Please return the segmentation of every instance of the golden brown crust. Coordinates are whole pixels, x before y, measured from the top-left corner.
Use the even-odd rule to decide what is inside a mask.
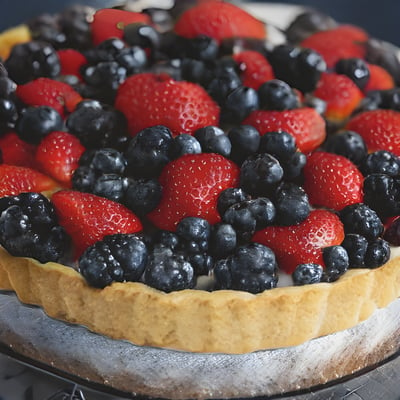
[[[255,295],[244,292],[226,290],[211,292],[196,290],[186,290],[167,294],[140,283],[116,283],[104,289],[97,289],[89,287],[79,273],[69,267],[54,263],[41,264],[31,259],[10,256],[5,250],[0,249],[0,287],[14,290],[22,302],[41,306],[49,316],[86,326],[91,330],[116,339],[126,339],[138,345],[163,347],[195,352],[244,353],[262,349],[283,347],[297,345],[314,338],[349,328],[366,319],[378,308],[385,307],[400,295],[400,258],[396,258],[376,270],[359,269],[349,271],[337,282],[316,284],[307,286],[278,288]]]

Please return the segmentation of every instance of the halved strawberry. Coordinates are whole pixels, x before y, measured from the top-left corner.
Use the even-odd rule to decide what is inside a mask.
[[[225,39],[238,37],[243,38],[251,38],[264,40],[266,37],[266,31],[265,24],[234,4],[222,1],[213,0],[198,3],[181,14],[174,28],[176,34],[188,38],[193,38],[200,35],[205,35],[213,38],[218,41]]]
[[[381,150],[388,150],[400,156],[400,112],[392,110],[377,109],[379,110],[366,111],[358,114],[349,121],[346,128],[360,134],[364,140],[370,152]]]
[[[25,192],[51,192],[59,188],[59,184],[48,176],[31,168],[4,164],[0,164],[0,197],[15,195]]]
[[[22,85],[18,85],[16,91],[17,96],[24,104],[31,106],[49,106],[55,108],[63,117],[67,113],[73,111],[75,107],[82,99],[81,95],[77,92],[69,85],[63,82],[54,80],[49,78],[42,77]]]
[[[35,155],[36,160],[41,170],[58,181],[64,183],[67,187],[71,187],[71,180],[73,172],[78,166],[79,159],[85,150],[85,147],[82,145],[77,137],[67,132],[55,131],[45,137],[38,146]]]
[[[217,200],[220,193],[227,188],[237,186],[239,181],[239,168],[231,161],[220,155],[212,153],[202,153],[185,155],[169,163],[163,170],[159,179],[163,189],[161,203],[148,216],[151,222],[159,228],[167,230],[174,231],[179,221],[185,217],[192,216],[204,218],[212,224],[220,222],[220,216],[217,210]]]
[[[217,125],[219,118],[219,107],[202,87],[194,83],[182,81],[176,81],[166,74],[141,73],[129,77],[119,88],[116,96],[115,107],[124,113],[127,119],[130,132],[133,136],[148,126],[162,125],[167,126],[176,135],[183,133],[192,133],[199,128],[209,125]]]
[[[344,238],[344,232],[343,225],[337,215],[331,211],[319,209],[320,210],[313,210],[305,221],[297,225],[287,226],[270,226],[255,233],[253,237],[253,241],[263,244],[272,249],[276,255],[279,267],[287,273],[291,274],[295,269],[298,264],[312,262],[324,266],[322,250],[325,247],[341,244]]]
[[[81,67],[87,63],[87,59],[82,53],[77,50],[70,48],[65,49],[61,49],[57,51],[58,56],[60,61],[61,69],[61,75],[73,75],[81,79],[83,78],[80,71]]]
[[[121,204],[92,194],[68,190],[62,190],[53,194],[51,200],[54,205],[60,224],[71,237],[75,247],[75,254],[77,258],[87,248],[107,235],[119,233],[134,233],[142,230],[142,224],[138,217],[127,208]]]
[[[364,89],[364,92],[375,90],[385,90],[394,88],[396,85],[394,80],[391,74],[381,66],[373,64],[367,64],[370,72],[370,76],[369,80]]]
[[[303,169],[304,179],[304,188],[308,195],[311,205],[328,208],[339,211],[346,206],[349,205],[362,202],[363,198],[363,193],[362,189],[363,183],[363,176],[356,166],[348,159],[342,156],[336,154],[318,151],[311,154],[307,159],[307,163]]]
[[[342,74],[330,73],[323,73],[313,94],[326,102],[327,108],[325,114],[326,118],[334,122],[340,122],[348,118],[360,103],[364,96],[360,89],[357,86],[350,78]]]
[[[115,38],[123,39],[124,27],[127,25],[133,23],[141,23],[150,24],[151,22],[150,18],[147,14],[123,10],[107,8],[97,10],[93,17],[93,20],[91,24],[92,39],[94,44],[97,45],[106,39]]]
[[[21,139],[19,137],[15,132],[9,132],[0,137],[0,148],[2,155],[4,165],[5,164],[28,167],[33,168],[36,166],[36,162],[34,156],[36,150],[36,146],[28,143]]]
[[[317,148],[324,140],[326,136],[326,127],[324,119],[318,113],[314,108],[300,108],[298,109],[279,111],[275,111],[257,110],[252,113],[241,123],[254,126],[263,136],[266,132],[281,131],[285,131],[293,135],[296,140],[297,147],[303,152],[307,153]]]

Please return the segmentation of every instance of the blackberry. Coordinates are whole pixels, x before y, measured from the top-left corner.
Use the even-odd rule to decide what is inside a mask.
[[[10,78],[18,84],[23,84],[40,77],[56,78],[60,74],[61,70],[60,62],[55,49],[51,45],[44,42],[34,41],[24,43],[22,44],[18,44],[13,47],[11,52],[4,64],[8,72]]]
[[[231,150],[231,143],[228,137],[222,129],[216,126],[206,126],[196,130],[194,133],[194,137],[197,139],[201,146],[202,152],[207,153],[215,153],[220,154],[226,157],[229,157]]]
[[[307,195],[303,188],[293,183],[283,183],[278,189],[274,195],[273,200],[276,211],[276,218],[275,223],[284,226],[295,225],[305,220],[310,213],[311,208],[308,199]]]
[[[173,253],[170,248],[159,246],[149,255],[149,259],[144,272],[144,283],[152,287],[165,292],[170,292],[194,288],[196,281],[196,279],[193,267],[182,255]]]
[[[240,187],[247,193],[254,196],[268,196],[273,191],[282,180],[284,172],[278,160],[270,154],[265,153],[261,153],[256,155],[248,157],[243,163],[240,170]]]
[[[336,73],[345,75],[351,79],[362,91],[370,79],[370,73],[367,62],[362,59],[358,58],[347,58],[345,59],[341,59],[336,63],[334,68]]]
[[[383,225],[379,217],[375,211],[363,203],[358,203],[356,204],[348,205],[341,210],[339,214],[341,220],[344,226],[345,233],[352,233],[359,234],[369,239],[375,239],[381,235],[383,231]]]
[[[39,144],[43,138],[53,131],[60,131],[63,127],[63,120],[61,116],[54,108],[47,106],[39,106],[35,107],[27,107],[22,113],[16,124],[16,132],[21,139],[32,144]]]
[[[209,250],[212,255],[217,259],[221,259],[226,257],[233,252],[236,247],[237,243],[237,235],[235,229],[229,224],[223,223],[219,223],[212,226],[210,238],[209,243]]]
[[[171,159],[176,159],[185,154],[199,154],[202,152],[202,148],[200,142],[193,136],[189,134],[181,134],[174,137],[170,145],[169,155]]]
[[[0,220],[0,244],[11,254],[18,257],[31,257],[43,263],[50,261],[62,262],[67,260],[69,254],[71,241],[69,237],[61,226],[59,226],[53,206],[46,197],[38,193],[23,193],[19,195],[2,198],[0,204],[1,213]]]
[[[197,217],[184,217],[178,224],[176,228],[176,233],[180,239],[181,247],[183,247],[186,252],[191,253],[200,253],[208,251],[208,246],[211,228],[207,220]]]
[[[293,109],[299,107],[300,103],[297,95],[289,85],[285,82],[281,80],[277,79],[273,79],[264,83],[260,86],[258,90],[259,104],[260,109],[271,110],[276,110],[280,111]]]
[[[325,151],[343,156],[347,158],[351,161],[356,165],[360,165],[364,160],[368,153],[367,147],[364,140],[357,132],[345,130],[328,136],[322,147]]]
[[[128,234],[115,234],[107,236],[102,240],[97,242],[93,245],[86,249],[79,259],[79,270],[90,286],[99,288],[103,288],[114,282],[135,281],[139,281],[143,273],[148,257],[148,252],[145,244],[134,235]]]
[[[296,143],[294,137],[290,134],[284,131],[279,131],[277,132],[268,132],[261,136],[259,150],[260,153],[268,153],[277,158],[281,162],[285,160],[289,160],[297,150]]]
[[[173,250],[177,248],[179,244],[179,238],[177,234],[173,232],[162,230],[157,230],[154,235],[153,241],[158,247],[158,245],[169,248]]]
[[[214,271],[214,275],[216,279],[216,288],[223,288],[246,291],[252,293],[259,293],[269,289],[275,288],[277,284],[278,278],[277,272],[278,268],[275,255],[271,249],[263,245],[256,243],[252,243],[238,247],[233,254],[228,257],[225,262],[218,262]]]
[[[124,154],[127,161],[127,170],[134,178],[154,178],[158,176],[165,165],[170,161],[169,154],[172,141],[172,134],[169,128],[159,125],[147,128],[146,128],[133,137],[128,146]]]
[[[335,281],[348,270],[349,266],[349,257],[344,247],[338,245],[326,247],[322,249],[323,253],[323,258],[325,266],[324,273],[324,281],[331,282]]]
[[[364,262],[368,246],[368,242],[366,238],[361,235],[353,233],[345,234],[345,237],[341,244],[341,245],[346,251],[348,255],[349,261],[349,268],[362,268],[365,266]]]
[[[230,129],[228,133],[228,137],[231,143],[231,150],[230,157],[233,161],[239,165],[241,165],[247,157],[255,154],[258,150],[260,143],[260,135],[257,129],[252,126],[248,125],[238,125]]]
[[[378,238],[369,242],[368,245],[364,260],[365,267],[373,269],[381,266],[387,262],[390,258],[390,247],[389,243],[385,240],[381,238]]]
[[[367,155],[364,160],[360,167],[360,169],[364,176],[372,174],[384,174],[393,177],[400,176],[400,157],[389,151],[385,150],[378,150]]]
[[[139,216],[144,216],[155,208],[159,203],[161,199],[162,191],[161,185],[159,183],[156,179],[133,179],[129,178],[126,182],[126,186],[122,202],[126,206]]]
[[[222,216],[230,206],[234,205],[234,204],[242,202],[246,200],[250,200],[250,196],[244,192],[241,188],[229,188],[222,191],[219,195],[217,202],[217,209],[220,215]]]
[[[323,275],[323,268],[321,265],[314,263],[305,263],[303,264],[299,264],[296,268],[292,274],[293,281],[296,286],[302,285],[313,284],[321,282]]]
[[[394,220],[390,221],[383,235],[383,239],[384,239],[392,245],[396,246],[400,246],[400,217],[396,217]]]
[[[124,115],[110,106],[94,100],[89,100],[79,103],[73,112],[67,117],[66,124],[68,131],[78,137],[83,145],[88,149],[110,147],[118,148],[121,138],[128,135],[127,121]]]

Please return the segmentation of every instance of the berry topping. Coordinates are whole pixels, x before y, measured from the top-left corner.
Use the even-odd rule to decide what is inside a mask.
[[[303,264],[299,264],[296,268],[292,273],[293,283],[298,286],[301,285],[312,284],[321,282],[323,275],[323,268],[321,265],[314,263],[305,263]]]
[[[0,148],[2,156],[3,162],[5,164],[34,168],[36,163],[35,160],[35,154],[36,146],[28,143],[20,138],[15,132],[10,132],[0,137]]]
[[[277,79],[273,79],[261,84],[258,89],[259,103],[260,109],[281,111],[286,110],[298,108],[300,105],[299,99],[297,93],[285,82]]]
[[[367,155],[364,160],[360,168],[364,175],[366,176],[370,174],[385,174],[390,176],[395,177],[400,175],[400,157],[386,150],[378,150]]]
[[[216,126],[205,126],[207,127],[200,128],[194,132],[194,136],[200,144],[201,148],[204,153],[215,153],[220,154],[226,157],[229,157],[231,150],[231,143],[228,137],[222,129]]]
[[[369,63],[368,68],[370,72],[370,77],[364,89],[365,92],[368,92],[376,90],[387,90],[391,89],[395,87],[395,82],[391,74],[385,69],[378,65],[370,64]]]
[[[246,158],[251,155],[255,154],[259,148],[260,144],[260,135],[257,129],[249,125],[239,125],[234,127],[229,130],[228,135],[231,145],[231,149],[230,158],[240,166]]]
[[[347,252],[345,248],[341,246],[337,245],[335,246],[331,246],[323,248],[323,258],[325,266],[324,273],[324,281],[331,282],[335,281],[346,272],[349,267],[349,257]]]
[[[346,59],[342,59],[337,62],[335,66],[335,71],[337,74],[341,74],[345,75],[351,79],[357,86],[362,91],[368,83],[370,78],[370,72],[367,62],[359,58],[348,58]]]
[[[359,234],[350,233],[346,235],[341,245],[346,251],[348,255],[349,259],[349,265],[352,268],[360,268],[365,267],[364,261],[368,246],[368,242],[366,238]]]

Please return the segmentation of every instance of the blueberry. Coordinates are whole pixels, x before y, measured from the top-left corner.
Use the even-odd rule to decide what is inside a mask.
[[[306,164],[307,158],[305,154],[297,150],[290,158],[280,161],[281,166],[284,171],[284,175],[283,179],[287,181],[293,181],[301,179],[303,169]]]
[[[268,153],[272,155],[277,158],[280,162],[288,160],[293,156],[297,149],[295,139],[292,135],[287,132],[283,131],[276,132],[267,132],[261,136],[260,140],[259,153]]]
[[[202,152],[207,153],[215,153],[220,154],[226,157],[229,157],[231,150],[231,143],[228,137],[222,129],[216,126],[206,126],[196,130],[194,133],[194,137],[197,139],[201,146]]]
[[[191,253],[196,253],[203,252],[208,250],[208,243],[210,235],[211,228],[209,222],[203,218],[195,217],[184,217],[178,224],[176,228],[176,232],[181,242],[186,250]]]
[[[182,79],[191,82],[197,83],[203,86],[207,86],[207,84],[211,79],[211,74],[210,70],[206,64],[206,63],[200,60],[185,57],[182,60],[181,67]]]
[[[95,179],[91,192],[92,193],[98,196],[104,197],[110,200],[119,202],[123,198],[125,190],[124,184],[124,180],[122,176],[117,174],[113,174],[103,174]]]
[[[224,223],[220,223],[213,226],[211,232],[209,244],[209,250],[212,255],[218,259],[224,258],[231,254],[236,247],[237,243],[237,235],[235,229],[229,224]]]
[[[205,275],[209,275],[213,269],[214,261],[211,255],[210,255],[206,253],[196,253],[188,255],[188,260],[192,266],[193,269],[196,276]]]
[[[194,38],[183,41],[183,51],[186,57],[207,62],[210,62],[216,59],[218,55],[219,47],[217,42],[214,38],[204,35],[199,35]]]
[[[349,233],[351,234],[346,234],[344,239],[341,245],[346,251],[348,255],[349,259],[349,268],[362,268],[365,266],[364,262],[368,246],[368,242],[366,238],[359,234]]]
[[[237,72],[234,67],[231,66],[227,68],[218,68],[213,71],[214,75],[213,79],[208,83],[206,88],[211,97],[220,105],[223,105],[229,93],[238,88],[242,85],[241,80]]]
[[[306,263],[302,264],[299,264],[296,268],[292,274],[294,285],[302,285],[313,284],[321,282],[323,274],[323,268],[321,265],[314,263]]]
[[[126,71],[127,75],[130,75],[136,73],[142,72],[146,66],[148,61],[147,56],[145,50],[137,46],[131,46],[133,47],[128,47],[121,50],[115,59],[118,64],[123,67]]]
[[[260,86],[258,90],[259,104],[260,109],[271,110],[276,110],[280,111],[293,109],[299,107],[300,103],[297,95],[289,85],[285,82],[278,79],[274,79],[264,83]]]
[[[366,176],[372,174],[384,174],[393,177],[400,176],[400,157],[389,151],[385,150],[379,150],[366,155],[364,160],[360,167],[361,172]]]
[[[161,185],[159,183],[156,179],[128,179],[127,184],[122,202],[137,215],[144,216],[155,208],[159,203],[161,199],[162,191]]]
[[[177,234],[172,232],[163,230],[160,230],[155,233],[154,237],[154,241],[156,245],[160,245],[164,247],[170,248],[172,250],[176,249],[179,244],[179,238]]]
[[[367,62],[360,58],[347,58],[345,59],[340,59],[335,65],[335,71],[336,73],[345,75],[351,79],[362,91],[369,81],[370,77],[370,73]]]
[[[88,166],[80,166],[73,172],[72,179],[72,187],[76,190],[91,193],[93,189],[96,179],[96,174],[94,170]]]
[[[239,165],[241,165],[246,158],[250,156],[255,154],[258,150],[260,142],[260,135],[257,129],[252,126],[248,125],[238,125],[230,129],[228,133],[228,137],[231,143],[231,150],[230,157],[233,161]]]
[[[15,103],[11,100],[4,98],[0,98],[0,134],[6,133],[14,128],[16,123],[18,119],[18,111]]]
[[[87,165],[91,167],[96,173],[115,174],[123,174],[126,168],[127,162],[122,153],[115,149],[111,148],[103,148],[93,151],[86,151],[82,156],[80,160],[80,165]]]
[[[244,192],[241,188],[227,188],[221,192],[218,198],[217,203],[217,209],[221,217],[229,207],[235,204],[246,200],[250,200],[250,196]]]
[[[386,263],[390,258],[390,247],[389,243],[385,240],[381,238],[378,238],[369,242],[368,245],[364,261],[366,267],[371,269],[379,267]]]
[[[232,287],[232,275],[230,269],[228,265],[228,260],[226,259],[221,259],[216,262],[214,266],[213,272],[215,279],[215,290],[222,290],[231,289]]]
[[[323,258],[325,266],[324,275],[324,281],[331,282],[335,281],[348,270],[349,266],[349,257],[344,247],[337,245],[323,248]]]
[[[169,155],[171,159],[176,159],[183,155],[188,154],[199,154],[203,151],[200,143],[194,136],[187,134],[180,134],[173,138],[170,147]]]
[[[161,39],[160,35],[154,27],[141,23],[132,23],[127,25],[123,28],[124,32],[123,36],[125,41],[131,46],[138,46],[144,48],[156,49],[159,48]]]

